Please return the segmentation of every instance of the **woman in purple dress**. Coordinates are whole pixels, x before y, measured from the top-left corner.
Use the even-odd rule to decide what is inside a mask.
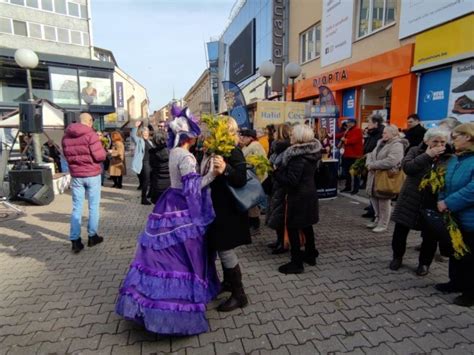
[[[187,109],[181,110],[173,105],[172,112],[174,118],[168,129],[169,136],[168,143],[171,149],[169,158],[171,187],[164,192],[149,216],[144,231],[139,235],[136,254],[121,288],[115,311],[126,318],[143,324],[147,330],[163,335],[192,335],[208,331],[208,323],[205,316],[206,304],[216,296],[219,291],[219,281],[215,267],[215,257],[209,254],[205,235],[207,227],[215,217],[208,186],[216,176],[224,172],[214,168],[203,177],[196,172],[196,160],[189,150],[200,133],[198,125],[194,122]]]

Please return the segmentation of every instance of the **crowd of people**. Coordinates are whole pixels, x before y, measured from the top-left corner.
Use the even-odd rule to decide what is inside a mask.
[[[304,272],[306,266],[315,266],[318,257],[313,226],[319,222],[318,177],[322,157],[328,157],[333,146],[327,131],[320,129],[316,138],[313,128],[306,124],[269,126],[264,130],[240,129],[231,117],[223,116],[234,147],[227,155],[210,154],[202,143],[201,129],[189,110],[172,106],[173,119],[168,125],[167,132],[160,131],[151,136],[149,129],[137,122],[131,133],[135,146],[131,169],[138,175],[142,205],[156,204],[138,238],[136,253],[119,293],[116,309],[118,314],[145,325],[148,330],[159,334],[180,335],[198,334],[209,330],[205,314],[206,304],[220,293],[231,293],[217,309],[226,312],[246,306],[248,301],[242,280],[242,270],[235,248],[250,243],[253,235],[258,234],[261,220],[275,232],[275,242],[270,245],[272,254],[289,253],[289,262],[277,268],[281,274],[296,274]],[[352,119],[348,121],[345,130],[339,134],[345,191],[357,193],[363,179],[371,203],[367,213],[374,218],[367,226],[375,233],[387,232],[390,219],[396,223],[392,238],[393,258],[388,267],[395,271],[401,268],[409,230],[420,230],[422,239],[417,275],[426,276],[438,246],[442,254],[449,257],[449,282],[436,285],[439,291],[462,293],[453,301],[460,306],[474,306],[474,283],[470,274],[474,267],[474,258],[471,253],[474,247],[474,123],[461,124],[450,119],[442,121],[439,127],[426,130],[420,125],[418,116],[411,116],[408,132],[402,133],[395,125],[385,124],[379,114],[368,117],[366,132],[362,131]],[[99,136],[92,128],[92,116],[83,112],[80,123],[71,124],[67,129],[62,143],[72,177],[73,207],[70,236],[73,252],[80,252],[83,248],[80,236],[80,227],[84,195],[89,199],[88,245],[93,246],[104,241],[98,234],[100,188],[104,162],[109,158],[108,170],[116,188],[122,188],[122,177],[126,172],[123,139],[119,132],[112,132],[110,146],[103,145]],[[249,156],[259,156],[267,160],[272,168],[258,176],[268,198],[246,211],[237,208],[235,197],[230,188],[245,189]],[[429,219],[447,214],[457,222],[461,238],[454,244],[441,239]],[[366,175],[355,176],[351,171],[359,159],[363,159]],[[383,191],[380,185],[393,178],[400,186]],[[222,265],[223,281],[219,280],[216,268],[217,257]]]

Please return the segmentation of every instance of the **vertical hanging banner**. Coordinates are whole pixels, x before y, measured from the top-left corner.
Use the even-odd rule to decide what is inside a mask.
[[[244,128],[250,128],[250,124],[248,112],[246,105],[245,99],[241,90],[238,85],[233,82],[229,81],[222,81],[224,92],[224,99],[226,103],[229,116],[233,117],[236,121],[239,127]]]
[[[284,35],[285,27],[284,10],[285,12],[284,0],[273,0],[272,3],[272,61],[275,66],[275,71],[272,78],[272,91],[281,92],[282,90],[282,80],[283,68],[282,70],[284,55]]]

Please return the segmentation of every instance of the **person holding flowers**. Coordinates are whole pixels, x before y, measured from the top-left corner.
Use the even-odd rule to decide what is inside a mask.
[[[449,265],[449,282],[435,285],[437,290],[448,293],[461,292],[462,294],[454,299],[453,303],[460,306],[470,307],[474,306],[474,278],[472,274],[474,269],[474,151],[474,122],[461,124],[452,130],[452,140],[456,153],[448,162],[446,171],[444,188],[439,197],[438,206],[438,211],[447,213],[448,226],[454,253],[450,256]]]
[[[212,201],[216,215],[207,232],[207,240],[212,251],[217,251],[222,265],[224,278],[221,291],[231,292],[230,297],[217,307],[218,311],[227,312],[246,306],[248,302],[242,281],[242,274],[235,249],[239,246],[251,243],[248,212],[243,212],[237,209],[235,198],[230,191],[228,185],[237,188],[245,186],[247,182],[246,161],[241,149],[237,145],[239,140],[237,123],[232,117],[224,116],[205,116],[201,119],[208,127],[210,133],[204,142],[204,147],[206,154],[201,164],[201,173],[205,175],[212,165],[215,170],[224,171],[210,184]]]
[[[425,178],[431,176],[434,171],[444,173],[451,151],[448,144],[449,131],[438,128],[431,128],[424,134],[424,142],[416,147],[412,147],[402,161],[402,168],[407,177],[403,184],[392,215],[395,226],[392,238],[393,259],[388,267],[392,270],[397,270],[401,267],[406,248],[406,242],[410,230],[421,230],[422,242],[419,257],[419,263],[416,273],[419,277],[427,275],[437,247],[436,238],[424,222],[420,210],[425,209],[436,210],[439,188],[432,189],[433,185]]]

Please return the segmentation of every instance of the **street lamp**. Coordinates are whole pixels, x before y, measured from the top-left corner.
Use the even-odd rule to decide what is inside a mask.
[[[288,63],[285,67],[285,75],[292,80],[292,92],[291,101],[294,101],[294,80],[300,75],[302,70],[300,66],[296,63]]]
[[[30,70],[36,68],[38,65],[39,61],[38,57],[35,52],[29,49],[23,48],[15,51],[14,57],[16,64],[22,68],[26,69],[27,77],[27,84],[28,102],[34,102],[32,87],[32,83],[31,74]],[[34,153],[35,162],[39,165],[42,161],[42,158],[40,141],[40,137],[38,133],[32,133]]]
[[[260,65],[259,70],[259,74],[266,78],[265,83],[265,98],[267,101],[268,97],[268,93],[269,89],[268,82],[269,78],[274,74],[275,70],[275,65],[270,61],[265,61]]]

